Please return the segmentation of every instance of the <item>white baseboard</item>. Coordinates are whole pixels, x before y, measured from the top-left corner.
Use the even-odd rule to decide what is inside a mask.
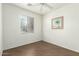
[[[40,41],[41,40],[33,40],[35,41],[30,41],[27,43],[18,44],[15,46],[9,47],[2,50],[6,50],[14,48],[25,45],[29,44]]]
[[[58,45],[58,44],[51,41],[43,40],[44,41],[49,43],[54,44],[63,48],[73,51],[79,53],[79,51],[77,50],[72,49],[61,45]]]

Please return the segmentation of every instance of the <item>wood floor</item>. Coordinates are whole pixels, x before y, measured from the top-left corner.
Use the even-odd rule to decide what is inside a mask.
[[[4,51],[3,52],[3,56],[79,56],[79,53],[66,49],[52,44],[42,41],[38,41],[40,42],[37,42],[30,44],[22,46],[15,48]]]

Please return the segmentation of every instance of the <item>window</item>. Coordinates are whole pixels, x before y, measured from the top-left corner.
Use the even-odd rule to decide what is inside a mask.
[[[34,30],[34,18],[29,16],[21,16],[21,24],[20,22],[21,27],[21,31],[26,32],[33,32]]]

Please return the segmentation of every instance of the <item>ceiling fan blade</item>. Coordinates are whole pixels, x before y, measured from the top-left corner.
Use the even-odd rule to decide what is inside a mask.
[[[54,7],[49,6],[46,2],[44,5],[51,9]]]
[[[26,5],[31,6],[37,6],[41,4],[37,3],[29,3]]]

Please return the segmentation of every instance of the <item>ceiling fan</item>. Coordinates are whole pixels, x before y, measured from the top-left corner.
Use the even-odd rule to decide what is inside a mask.
[[[40,12],[44,11],[44,9],[45,7],[49,8],[51,11],[53,7],[50,6],[49,4],[46,3],[28,3],[27,6],[40,6]],[[44,7],[44,6],[46,6]]]
[[[29,3],[26,5],[31,6],[38,6],[36,5],[46,6],[51,9],[52,9],[52,7],[46,3],[33,3],[35,4],[31,3],[33,4]]]

